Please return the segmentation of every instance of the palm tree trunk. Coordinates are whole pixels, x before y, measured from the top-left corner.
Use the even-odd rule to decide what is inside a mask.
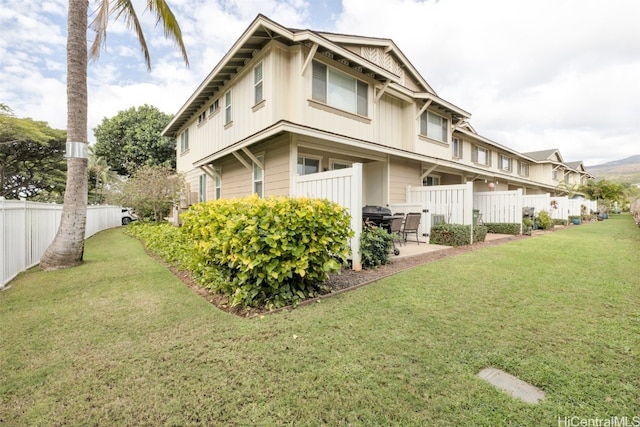
[[[44,270],[52,270],[76,266],[82,262],[83,257],[88,197],[87,161],[87,56],[87,26],[88,0],[69,0],[68,13],[67,58],[67,178],[61,222],[54,240],[45,252],[40,262],[40,267]]]

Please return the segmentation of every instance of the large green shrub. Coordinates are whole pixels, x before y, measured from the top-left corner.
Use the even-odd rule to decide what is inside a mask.
[[[487,228],[488,233],[519,235],[521,226],[519,223],[483,223]]]
[[[130,224],[126,227],[126,233],[143,241],[147,249],[154,254],[161,257],[165,261],[178,267],[186,270],[192,256],[192,244],[185,234],[178,228],[168,223],[154,223],[137,221]]]
[[[220,292],[229,296],[231,304],[250,306],[264,305],[269,309],[297,303],[326,291],[324,284],[330,272],[338,271],[346,260],[349,252],[348,239],[351,235],[350,218],[345,208],[334,203],[320,199],[273,197],[265,199],[253,196],[241,199],[225,199],[194,205],[182,217],[184,231],[194,243],[194,254],[191,269],[198,282],[216,292]]]
[[[361,235],[360,245],[361,259],[363,268],[374,268],[389,263],[389,254],[393,247],[393,236],[381,227],[365,225],[365,226]]]
[[[457,246],[468,245],[470,241],[471,230],[471,226],[467,225],[453,224],[441,224],[432,226],[430,234],[430,243],[435,244],[451,246]],[[484,241],[487,233],[487,227],[483,225],[477,225],[475,229],[473,243]]]

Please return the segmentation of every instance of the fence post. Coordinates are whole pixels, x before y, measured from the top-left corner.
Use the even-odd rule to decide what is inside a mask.
[[[474,194],[473,187],[473,182],[467,182],[466,187],[464,191],[464,197],[463,195],[465,209],[464,210],[464,223],[470,224],[471,233],[470,234],[470,244],[473,244],[475,231],[473,225],[473,200]]]
[[[5,257],[5,240],[4,236],[6,235],[5,224],[6,217],[5,214],[5,198],[0,195],[0,234],[2,237],[2,241],[0,245],[0,291],[5,287],[6,273],[5,266],[6,268]]]
[[[354,236],[351,240],[352,260],[352,269],[359,272],[362,268],[360,246],[360,239],[362,231],[362,203],[363,181],[362,175],[363,173],[363,168],[361,163],[353,163],[351,208],[350,206],[352,227],[354,231]]]

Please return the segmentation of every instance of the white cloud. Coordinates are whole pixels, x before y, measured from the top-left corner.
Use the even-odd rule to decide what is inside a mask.
[[[639,132],[634,125],[634,113],[640,110],[640,86],[635,81],[640,72],[640,43],[635,22],[640,14],[640,2],[633,0],[539,0],[535,2],[517,2],[510,0],[342,0],[308,1],[298,0],[169,0],[180,24],[192,67],[186,68],[174,42],[165,39],[149,13],[142,14],[146,1],[134,0],[144,26],[152,60],[152,70],[148,73],[135,36],[121,23],[110,23],[106,47],[98,61],[89,65],[89,131],[105,117],[112,116],[121,110],[147,103],[174,114],[230,48],[259,12],[287,27],[304,28],[393,39],[410,61],[440,96],[473,114],[471,124],[484,136],[522,152],[558,147],[566,160],[583,160],[590,164],[638,154]],[[0,0],[0,28],[8,29],[13,37],[0,37],[0,101],[10,105],[18,115],[32,116],[64,129],[66,102],[64,83],[67,0],[32,1]]]

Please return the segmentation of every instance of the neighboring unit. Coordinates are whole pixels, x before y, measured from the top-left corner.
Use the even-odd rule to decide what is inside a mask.
[[[521,189],[523,194],[558,194],[560,183],[579,184],[592,177],[580,162],[565,163],[557,150],[532,153],[519,153],[477,134],[469,122],[471,113],[439,97],[392,40],[286,28],[260,14],[190,97],[163,131],[163,135],[177,139],[177,170],[185,174],[188,184],[188,204],[211,199],[240,197],[255,193],[260,196],[296,194],[296,177],[349,167],[357,163],[362,164],[362,205],[383,206],[407,202],[408,186],[431,186],[473,183],[474,191]]]

